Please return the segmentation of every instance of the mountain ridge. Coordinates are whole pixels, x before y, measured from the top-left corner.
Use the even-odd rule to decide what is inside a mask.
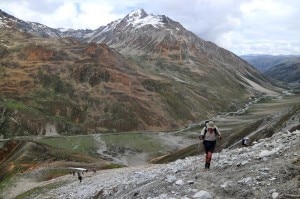
[[[285,84],[290,84],[290,86],[295,87],[300,81],[299,77],[300,71],[300,55],[243,55],[245,56],[240,56],[259,70],[267,77],[274,80],[279,82],[283,82]]]
[[[215,59],[220,62],[237,62],[229,67],[236,67],[233,69],[241,72],[242,68],[244,68],[245,63],[240,62],[239,57],[228,51],[219,47],[213,43],[204,41],[193,33],[187,30],[180,24],[163,15],[156,16],[154,15],[149,15],[143,10],[137,10],[127,15],[121,20],[117,20],[106,26],[101,27],[89,35],[84,41],[100,43],[102,42],[106,43],[111,47],[115,48],[122,54],[126,56],[131,54],[136,55],[142,54],[143,55],[150,55],[150,57],[159,58],[166,58],[173,61],[172,56],[175,57],[175,61],[183,62],[183,64],[195,66],[193,57],[200,57],[197,59],[207,59],[208,56],[211,59]],[[157,20],[161,19],[162,23],[156,26],[148,22],[152,20],[146,20],[141,24],[138,22],[135,24],[140,24],[138,27],[134,27],[135,25],[131,21],[137,22],[136,17],[131,16],[142,16],[141,19],[149,17]],[[259,78],[268,81],[259,75],[252,66],[248,65],[248,71],[255,74]]]
[[[3,77],[0,82],[3,97],[14,101],[9,103],[2,100],[2,108],[7,118],[14,113],[15,106],[19,102],[18,108],[23,108],[18,112],[26,115],[27,105],[38,112],[40,118],[52,117],[51,121],[59,134],[68,132],[75,133],[95,133],[99,131],[158,130],[165,130],[175,128],[213,116],[218,111],[236,108],[242,102],[262,93],[275,94],[273,86],[251,66],[229,51],[222,49],[210,42],[206,42],[184,28],[178,23],[165,16],[149,15],[141,9],[125,16],[122,20],[118,20],[91,32],[90,30],[70,31],[80,37],[77,41],[65,32],[63,36],[55,34],[60,30],[27,28],[33,24],[19,20],[11,22],[12,26],[2,26],[1,60]],[[40,134],[39,125],[34,125],[30,122],[25,125],[31,134]],[[7,119],[2,127],[7,135],[16,125]],[[113,28],[108,28],[101,40],[90,40],[86,43],[81,41],[87,39],[97,39],[90,35],[96,35],[109,26]],[[151,25],[145,25],[143,20],[148,17],[147,23],[154,18],[160,25],[155,27]],[[9,22],[13,17],[1,16],[2,21]],[[136,29],[131,24],[141,18]],[[27,102],[37,102],[37,107],[33,107]],[[24,129],[19,124],[17,132],[21,133]],[[82,33],[91,37],[81,37]],[[62,119],[71,122],[66,124]],[[16,94],[22,95],[15,99]],[[63,104],[68,104],[66,110]],[[49,101],[47,106],[44,101]],[[28,24],[23,26],[17,24]]]

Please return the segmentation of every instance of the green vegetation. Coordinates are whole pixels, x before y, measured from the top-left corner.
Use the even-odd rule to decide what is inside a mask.
[[[146,79],[142,81],[142,84],[144,88],[151,92],[165,92],[163,91],[167,90],[167,86],[171,86],[164,83],[160,82],[156,80],[150,79]]]
[[[101,167],[101,169],[105,170],[108,169],[113,169],[125,167],[123,166],[118,164],[110,163],[112,164],[108,164]]]
[[[129,99],[126,99],[126,96],[124,97],[125,99],[123,99],[129,102],[121,102],[107,103],[104,109],[104,116],[103,121],[101,121],[102,126],[112,130],[118,129],[116,130],[120,131],[127,131],[138,128],[139,122],[134,107],[134,102],[129,101]]]
[[[147,153],[149,156],[149,158],[154,158],[165,154],[170,150],[161,141],[158,137],[142,133],[128,132],[129,133],[111,134],[102,134],[101,138],[105,143],[108,151],[112,153],[122,154],[141,153]],[[43,143],[44,143],[52,146],[74,152],[78,152],[87,154],[91,155],[95,155],[98,143],[92,136],[76,136],[72,137],[56,137],[42,138],[37,141]],[[100,168],[103,169],[118,168],[120,165],[109,164],[111,165],[106,165]]]
[[[169,106],[170,108],[169,110],[174,117],[175,115],[175,118],[180,120],[193,119],[193,115],[192,117],[189,107],[189,106],[186,101],[184,96],[182,94],[178,93],[171,92],[169,91],[165,91],[167,92],[162,92],[160,93],[162,97]]]
[[[14,167],[12,171],[7,167],[6,167],[3,165],[1,165],[0,170],[0,192],[10,186],[12,186],[11,185],[13,181],[13,177],[20,173],[21,173],[25,170],[24,169],[19,163],[17,164],[13,164]]]
[[[51,169],[48,169],[40,171],[38,175],[38,179],[36,180],[41,181],[46,181],[62,176],[69,174],[70,174],[69,170],[68,169],[64,169],[55,168]]]
[[[59,148],[70,151],[75,152],[87,154],[91,155],[95,155],[95,152],[97,144],[96,142],[92,136],[78,136],[70,137],[72,136],[68,136],[66,137],[47,137],[39,139],[38,142],[40,142],[54,147]]]
[[[133,152],[145,152],[150,154],[150,156],[155,157],[162,154],[162,153],[166,151],[166,149],[160,141],[156,139],[151,137],[150,135],[139,133],[123,133],[116,135],[106,134],[101,137],[104,140],[109,151],[115,151],[121,153],[125,153],[126,151]]]
[[[10,109],[23,110],[27,110],[28,108],[29,107],[20,101],[10,100],[6,100],[4,106]]]
[[[7,48],[1,45],[0,46],[0,58],[2,58],[6,56],[9,52]]]
[[[259,103],[268,103],[272,102],[273,98],[274,97],[267,96],[265,97],[261,97],[258,102]]]
[[[35,135],[41,132],[46,124],[49,123],[55,124],[57,131],[61,134],[68,132],[74,134],[82,133],[82,124],[84,121],[86,116],[85,111],[81,110],[81,107],[65,99],[61,96],[53,94],[53,92],[48,92],[40,92],[28,94],[24,96],[19,97],[18,100],[10,99],[0,99],[0,110],[4,110],[3,115],[4,118],[9,118],[11,117],[18,120],[18,123],[12,123],[10,119],[4,119],[0,128],[2,135],[6,138],[16,136],[31,135]],[[44,95],[45,98],[40,97],[39,94]],[[73,129],[72,131],[69,129]]]
[[[145,62],[146,62],[148,58],[149,60],[149,57],[145,55],[141,55],[143,56],[129,56],[128,59],[133,62],[138,64],[142,67],[145,66]]]
[[[51,89],[56,93],[61,93],[71,95],[74,91],[74,90],[73,86],[69,83],[62,81],[59,75],[50,75],[45,73],[40,70],[39,70],[36,77],[36,81],[37,81],[45,88]]]

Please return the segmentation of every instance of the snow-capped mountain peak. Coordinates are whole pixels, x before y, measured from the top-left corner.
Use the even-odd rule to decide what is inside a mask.
[[[138,9],[136,10],[135,10],[130,13],[125,17],[133,19],[138,19],[143,18],[148,16],[148,14],[142,9]]]
[[[127,15],[122,19],[117,20],[99,28],[88,34],[84,36],[87,42],[96,42],[98,43],[103,42],[112,45],[112,47],[117,47],[113,45],[119,45],[120,43],[124,44],[125,40],[131,40],[128,38],[147,32],[148,35],[152,37],[154,33],[156,36],[160,32],[164,32],[172,26],[173,29],[179,31],[177,30],[183,29],[179,25],[167,17],[163,15],[158,15],[148,14],[142,9],[138,9],[133,11]],[[124,34],[129,34],[131,35],[124,36]],[[116,34],[119,36],[115,37],[115,35]],[[137,39],[133,39],[134,41]]]
[[[27,22],[19,19],[13,16],[6,13],[0,9],[0,27],[10,28],[14,28],[20,31],[24,32],[28,32],[32,34],[37,36],[48,37],[60,37],[59,32],[60,34],[59,30],[48,27],[45,25],[39,23],[33,22]]]
[[[135,28],[140,28],[146,25],[151,25],[156,28],[160,26],[163,26],[163,17],[159,16],[151,15],[153,14],[148,15],[143,9],[137,9],[128,14],[122,21],[127,23],[127,26],[130,25],[134,27]]]

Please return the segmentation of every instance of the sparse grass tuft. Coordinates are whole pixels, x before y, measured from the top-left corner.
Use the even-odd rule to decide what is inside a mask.
[[[268,103],[272,102],[273,98],[274,97],[266,96],[268,97],[264,97],[260,98],[261,99],[257,102],[260,103]]]
[[[42,181],[46,181],[62,176],[69,174],[69,170],[65,169],[53,168],[54,169],[49,169],[43,170],[40,172],[37,180],[40,182]]]
[[[106,164],[108,165],[101,166],[101,169],[105,170],[108,169],[113,169],[120,168],[124,167],[124,166],[117,164],[112,163],[110,164]]]
[[[64,182],[61,182],[57,183],[52,183],[45,186],[39,187],[37,187],[26,192],[17,196],[16,199],[28,199],[35,198],[36,196],[46,192],[52,189],[55,189],[61,186]]]
[[[95,155],[96,143],[92,136],[79,136],[74,137],[69,136],[65,137],[46,137],[38,140],[38,142],[46,144],[52,146],[56,148],[60,148],[69,151],[81,153],[92,155]]]
[[[132,153],[146,153],[150,156],[148,157],[151,158],[156,157],[166,153],[167,149],[157,138],[154,138],[150,135],[139,133],[123,133],[116,135],[112,135],[106,134],[102,136],[103,142],[104,140],[109,151],[121,154]]]
[[[10,109],[17,110],[27,110],[28,108],[28,106],[23,103],[19,101],[11,100],[7,100],[4,105],[6,107]]]

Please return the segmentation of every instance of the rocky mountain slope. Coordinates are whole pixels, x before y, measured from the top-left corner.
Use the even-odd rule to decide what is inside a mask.
[[[192,122],[199,121],[210,117],[219,111],[225,111],[235,109],[251,97],[263,94],[274,94],[273,87],[259,72],[236,56],[228,51],[220,48],[213,43],[204,41],[185,29],[178,23],[165,16],[148,15],[142,9],[131,13],[123,19],[91,32],[86,30],[64,32],[17,19],[1,11],[0,77],[0,90],[1,94],[0,105],[1,119],[0,132],[2,136],[6,137],[18,135],[80,134],[119,131],[142,130],[166,130],[180,127]],[[76,36],[78,41],[66,36]],[[78,40],[84,40],[90,43],[84,43]]]
[[[285,62],[291,59],[293,59],[298,57],[300,56],[292,55],[261,55],[252,54],[248,55],[241,55],[240,57],[248,62],[260,71],[263,72],[267,71],[268,70],[273,66],[282,63],[280,62]]]
[[[295,58],[288,60],[284,62],[279,63],[275,65],[268,70],[263,73],[268,77],[281,81],[289,83],[296,83],[300,84],[300,56],[299,58]]]
[[[48,37],[59,37],[60,34],[58,30],[48,27],[45,25],[33,22],[26,22],[13,16],[6,13],[0,9],[0,28],[14,28],[21,31],[30,33],[37,36]]]
[[[138,9],[129,14],[122,19],[115,21],[92,32],[84,37],[84,41],[101,43],[102,42],[116,49],[122,54],[129,57],[134,56],[133,60],[139,57],[139,61],[143,60],[142,64],[148,66],[151,71],[155,71],[165,76],[178,79],[185,82],[192,82],[199,83],[194,79],[190,80],[192,76],[198,75],[205,78],[210,84],[214,81],[221,81],[215,79],[215,76],[221,77],[225,76],[222,82],[229,85],[233,83],[239,83],[235,85],[239,87],[242,83],[244,86],[249,85],[249,81],[253,81],[263,87],[268,87],[267,81],[259,72],[232,53],[215,45],[214,43],[205,41],[183,27],[180,23],[176,22],[164,15],[158,15],[148,14],[142,9]],[[214,77],[210,74],[215,73]],[[234,76],[229,75],[234,73]],[[200,83],[205,85],[205,82]],[[231,81],[230,83],[227,78]]]
[[[0,34],[5,46],[1,46],[3,54],[0,60],[1,66],[0,90],[1,94],[1,134],[8,137],[16,135],[74,134],[85,133],[118,129],[119,130],[148,129],[152,126],[158,128],[169,128],[176,121],[161,110],[163,105],[155,94],[144,88],[149,78],[138,71],[136,65],[125,60],[121,55],[104,44],[86,43],[80,43],[72,39],[56,38],[42,38],[9,29],[3,29]]]
[[[166,16],[149,15],[142,10],[136,10],[122,19],[93,31],[87,30],[70,30],[64,32],[31,22],[25,22],[0,11],[0,136],[6,138],[31,135],[51,136],[93,134],[106,132],[135,131],[149,130],[153,131],[168,130],[210,118],[218,112],[233,111],[250,98],[254,98],[263,94],[274,94],[274,87],[256,70],[233,54],[211,43],[202,40]],[[225,150],[215,155],[211,171],[203,172],[203,157],[190,157],[167,164],[132,167],[110,171],[83,174],[83,182],[79,183],[78,179],[71,174],[56,178],[60,171],[68,172],[67,166],[82,165],[90,168],[102,165],[96,169],[111,164],[98,158],[75,154],[33,141],[10,141],[0,149],[1,173],[1,198],[13,198],[19,195],[20,198],[167,198],[198,198],[203,194],[217,198],[239,198],[294,197],[299,196],[299,190],[295,189],[299,167],[299,148],[299,131],[291,132],[285,130],[269,138],[260,140],[251,147],[232,150]],[[239,139],[239,135],[230,134],[232,127],[225,125],[223,132],[229,134],[227,141]],[[169,139],[172,135],[163,137],[166,132],[158,132],[161,139]],[[293,118],[299,122],[299,116],[286,115]],[[100,152],[108,154],[108,148]],[[273,129],[268,129],[267,133],[273,133]],[[250,119],[246,118],[245,123],[249,123]],[[239,171],[233,176],[233,171]],[[287,120],[280,120],[280,124]]]
[[[299,70],[300,71],[299,65],[300,61],[300,56],[292,55],[279,55],[275,56],[269,55],[242,55],[244,56],[240,56],[259,70],[266,76],[273,79],[278,81],[282,81],[288,83],[292,83],[299,82],[300,78]]]
[[[300,131],[298,130],[292,132],[284,131],[278,133],[269,138],[259,140],[248,147],[225,150],[214,155],[211,169],[208,171],[203,170],[204,160],[203,155],[190,157],[167,164],[159,165],[150,165],[97,172],[83,175],[83,180],[81,184],[77,178],[71,175],[64,176],[50,181],[46,184],[36,183],[30,186],[30,179],[27,179],[28,189],[37,188],[22,195],[22,197],[47,198],[144,198],[154,199],[181,198],[231,198],[299,198],[300,194],[299,187],[299,176],[300,166],[299,162],[300,150]],[[4,192],[6,198],[11,198],[17,195],[17,192]],[[15,185],[15,190],[20,190],[18,186],[24,186],[19,183]]]

